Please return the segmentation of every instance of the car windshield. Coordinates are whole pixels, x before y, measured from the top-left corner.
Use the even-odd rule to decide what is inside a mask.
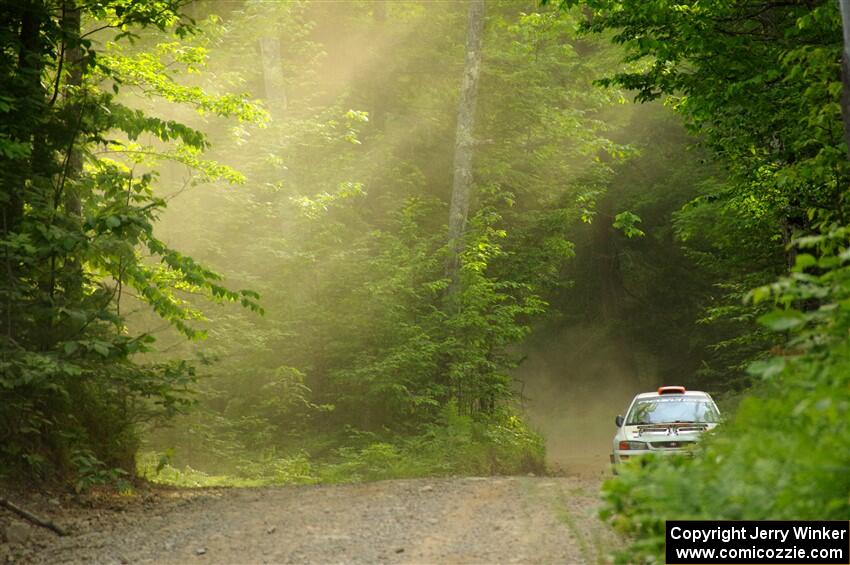
[[[651,398],[637,401],[630,412],[626,424],[631,425],[667,423],[716,423],[719,419],[719,414],[713,402],[700,398],[690,398],[683,396],[665,397]]]

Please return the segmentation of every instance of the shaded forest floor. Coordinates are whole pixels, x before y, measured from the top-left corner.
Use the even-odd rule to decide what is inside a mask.
[[[619,541],[597,518],[599,480],[574,477],[477,477],[467,478],[401,480],[347,485],[236,489],[157,489],[130,496],[107,495],[73,499],[38,496],[25,502],[72,532],[63,538],[43,529],[31,529],[26,543],[0,545],[0,562],[53,563],[85,562],[90,563],[438,563],[604,563]],[[4,510],[0,523],[6,529],[11,518]]]

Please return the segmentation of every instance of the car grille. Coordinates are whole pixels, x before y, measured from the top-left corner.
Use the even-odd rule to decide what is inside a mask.
[[[708,426],[705,424],[696,424],[698,423],[686,424],[660,424],[638,425],[638,435],[651,434],[656,435],[660,434],[673,435],[677,435],[681,433],[690,433],[707,431]]]
[[[688,432],[699,432],[707,430],[707,426],[703,424],[688,424],[686,425],[677,425],[676,428],[679,433]]]
[[[683,448],[694,443],[694,441],[658,441],[654,442],[650,442],[652,447],[656,449],[668,449]]]
[[[640,434],[647,433],[669,433],[670,429],[668,425],[639,425],[638,428]]]

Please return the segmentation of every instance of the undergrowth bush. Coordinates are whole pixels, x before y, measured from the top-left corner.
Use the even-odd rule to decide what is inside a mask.
[[[507,411],[484,417],[473,417],[459,414],[456,405],[450,404],[443,409],[440,420],[424,427],[418,435],[379,438],[367,433],[368,440],[358,447],[347,445],[313,457],[306,451],[284,455],[272,452],[261,454],[242,454],[232,467],[236,471],[226,474],[208,474],[188,466],[181,468],[174,467],[163,453],[145,452],[138,460],[139,474],[151,481],[188,487],[231,485],[245,486],[283,484],[343,483],[433,476],[513,474],[545,471],[545,450],[542,438],[527,428],[521,419]]]

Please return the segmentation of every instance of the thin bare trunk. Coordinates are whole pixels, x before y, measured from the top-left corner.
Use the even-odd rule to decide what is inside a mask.
[[[389,74],[383,66],[379,66],[378,69],[379,74],[377,79],[372,83],[370,121],[374,129],[379,132],[384,131],[386,126],[386,111],[385,107],[386,97],[386,90],[389,77]],[[373,15],[375,39],[379,49],[384,47],[384,38],[386,35],[386,29],[387,9],[386,0],[376,0],[373,6]]]
[[[280,48],[280,41],[276,25],[270,34],[259,39],[263,72],[265,94],[269,109],[274,117],[285,111],[288,104],[283,76]]]
[[[456,282],[459,266],[459,255],[462,249],[462,241],[468,217],[472,179],[472,162],[474,147],[474,122],[482,55],[482,41],[485,7],[484,0],[471,0],[469,6],[468,26],[464,72],[457,118],[452,192],[449,221],[449,244],[451,256],[448,271],[452,280]]]

